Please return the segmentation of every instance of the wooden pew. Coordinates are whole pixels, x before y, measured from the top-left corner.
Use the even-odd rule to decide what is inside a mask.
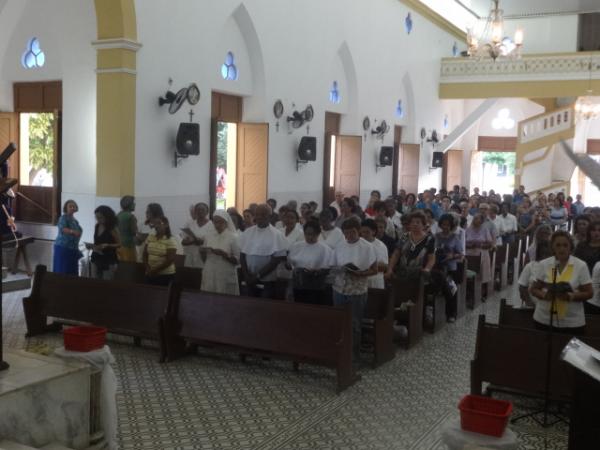
[[[370,288],[368,292],[368,297],[366,309],[362,328],[364,341],[365,335],[371,335],[373,343],[373,368],[377,367],[395,357],[395,349],[393,338],[394,310],[391,293],[387,290]]]
[[[467,276],[466,261],[462,261],[458,263],[459,271],[462,271],[462,278],[458,284],[457,301],[457,318],[464,316],[466,312],[467,290],[468,281],[467,280]]]
[[[158,339],[160,334],[159,329],[159,320],[166,311],[171,290],[165,287],[83,278],[46,271],[46,266],[37,265],[30,296],[23,298],[23,303],[28,337],[51,331],[59,330],[63,321],[83,322],[108,328],[109,332],[140,338]],[[47,321],[48,315],[59,320],[53,324],[48,326]]]
[[[424,317],[423,328],[432,334],[438,331],[446,325],[446,316],[445,311],[446,301],[444,295],[440,292],[428,292],[428,288],[432,284],[426,284],[425,287]],[[429,307],[431,316],[429,319],[427,311]]]
[[[482,295],[481,268],[481,255],[466,255],[467,270],[475,274],[472,276],[468,276],[468,285],[471,287],[467,296],[466,304],[469,309],[473,309],[481,303]]]
[[[273,300],[199,292],[181,291],[177,288],[178,294],[171,297],[167,314],[161,321],[161,360],[172,361],[184,355],[188,344],[205,344],[246,354],[253,354],[292,360],[296,364],[303,362],[312,363],[336,369],[338,393],[357,382],[357,378],[352,365],[352,333],[351,306],[339,307],[319,306]]]
[[[508,305],[506,299],[501,299],[499,315],[499,326],[509,326],[515,328],[535,329],[535,323],[533,317],[533,309],[515,308],[511,305]],[[592,337],[596,337],[600,338],[600,316],[596,315],[586,315],[586,321],[585,336]]]
[[[114,275],[114,280],[118,281],[142,284],[145,284],[145,267],[143,263],[131,262],[119,262]],[[174,282],[182,286],[186,290],[200,290],[202,278],[202,269],[182,266],[177,266]]]
[[[493,277],[496,290],[500,291],[505,289],[508,285],[508,258],[509,244],[503,244],[497,247],[495,253],[495,260],[493,268]],[[494,281],[498,278],[499,282],[497,285]],[[488,295],[492,295],[489,292]]]
[[[542,396],[546,380],[546,365],[548,334],[543,331],[490,324],[485,322],[485,316],[481,315],[478,324],[476,348],[474,358],[471,362],[471,394],[482,395],[482,383],[490,383],[489,389],[507,391],[523,395]],[[559,359],[560,352],[572,337],[566,334],[553,334],[552,339],[552,363],[550,383],[550,398],[557,400],[568,401],[571,395],[572,387],[566,364]],[[600,348],[600,338],[580,337],[583,341],[595,348]]]
[[[516,282],[520,273],[520,263],[522,248],[525,242],[521,239],[517,239],[508,245],[508,283],[512,285]]]
[[[424,281],[422,276],[417,279],[409,280],[393,280],[391,289],[394,302],[394,317],[398,324],[406,326],[408,330],[407,337],[401,343],[406,348],[410,348],[421,340],[423,333],[424,290]],[[409,300],[412,304],[408,305]]]

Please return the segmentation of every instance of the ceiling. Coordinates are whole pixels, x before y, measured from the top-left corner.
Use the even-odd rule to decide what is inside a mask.
[[[504,10],[505,17],[542,16],[572,13],[595,12],[600,12],[600,0],[500,0],[500,8]],[[482,17],[486,17],[489,13],[492,4],[492,0],[454,0],[471,9],[474,13]]]

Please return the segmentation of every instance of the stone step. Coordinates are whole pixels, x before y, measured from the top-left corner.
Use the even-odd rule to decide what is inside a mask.
[[[17,443],[13,441],[6,440],[2,440],[1,442],[0,440],[0,450],[36,450],[34,449],[36,448],[25,445]]]
[[[73,450],[69,448],[57,443],[53,443],[39,448],[42,450]]]
[[[36,450],[36,448],[21,444],[12,441],[6,440],[2,440],[0,443],[0,450]],[[39,449],[44,450],[73,450],[69,448],[62,445],[58,443],[52,443],[39,448]]]
[[[23,273],[12,274],[9,270],[6,275],[2,280],[2,291],[6,293],[7,292],[30,289],[31,287],[32,278],[27,275]]]

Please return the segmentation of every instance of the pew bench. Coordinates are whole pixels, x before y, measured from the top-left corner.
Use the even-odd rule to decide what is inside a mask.
[[[352,365],[352,333],[351,306],[339,307],[320,306],[274,300],[177,290],[177,295],[171,296],[166,315],[161,321],[161,362],[173,361],[189,353],[189,346],[205,345],[246,355],[250,354],[293,361],[296,369],[300,363],[310,363],[336,369],[338,393],[342,391],[359,380]]]
[[[471,310],[478,306],[482,300],[482,291],[481,268],[481,255],[466,255],[465,257],[466,261],[467,283],[468,288],[466,302],[466,306]]]
[[[406,327],[408,332],[405,338],[401,339],[401,345],[407,349],[412,347],[420,341],[423,335],[424,289],[425,291],[425,285],[422,275],[419,278],[410,280],[402,280],[394,279],[391,284],[391,288],[394,304],[394,318],[397,323]]]
[[[466,261],[464,260],[458,263],[458,270],[461,275],[460,281],[457,286],[458,287],[457,298],[457,319],[464,316],[466,312],[467,290],[468,281],[467,280],[467,272]]]
[[[533,318],[534,309],[524,308],[516,308],[511,305],[508,305],[506,299],[501,299],[499,314],[499,326],[509,326],[515,328],[535,329],[535,322]],[[596,337],[600,338],[600,316],[596,315],[586,315],[585,319],[586,321],[585,336],[592,337]]]
[[[141,284],[145,284],[145,267],[143,263],[135,262],[120,262],[117,264],[117,268],[114,275],[114,281],[118,281]],[[180,285],[184,290],[200,290],[202,278],[202,269],[198,268],[182,266],[176,266],[176,271],[174,279],[174,282]]]
[[[372,365],[374,369],[395,357],[395,348],[393,340],[394,311],[391,293],[387,290],[370,288],[368,292],[368,298],[362,327],[363,337],[363,342],[370,338],[373,348],[373,358]]]
[[[27,329],[26,337],[30,337],[52,331],[59,331],[63,324],[71,322],[86,323],[107,328],[109,332],[133,337],[138,343],[141,338],[158,340],[160,335],[159,319],[165,314],[172,290],[166,287],[84,278],[47,271],[45,266],[37,265],[31,295],[22,299]],[[54,324],[48,324],[48,316],[55,318]]]
[[[475,354],[470,366],[471,378],[471,394],[482,395],[482,383],[489,383],[488,392],[497,391],[511,392],[515,394],[539,397],[543,396],[546,383],[546,363],[549,341],[547,332],[531,329],[496,325],[485,322],[485,316],[479,316]],[[569,402],[572,390],[571,378],[564,362],[560,360],[559,354],[572,337],[566,334],[553,334],[552,339],[551,374],[549,386],[550,399]],[[582,340],[594,348],[600,348],[600,338],[583,336]]]
[[[500,291],[505,289],[508,285],[508,274],[509,244],[503,244],[497,247],[495,253],[496,256],[493,268],[493,272],[494,286],[495,290]]]

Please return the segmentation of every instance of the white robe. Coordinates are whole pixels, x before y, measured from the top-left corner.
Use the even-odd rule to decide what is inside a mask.
[[[235,295],[239,295],[239,289],[237,271],[237,265],[225,260],[223,257],[216,255],[212,252],[208,252],[203,266],[201,289],[204,291]],[[239,260],[240,251],[238,242],[238,238],[235,233],[227,229],[220,233],[215,231],[205,237],[205,242],[204,246],[214,249],[222,250]]]

